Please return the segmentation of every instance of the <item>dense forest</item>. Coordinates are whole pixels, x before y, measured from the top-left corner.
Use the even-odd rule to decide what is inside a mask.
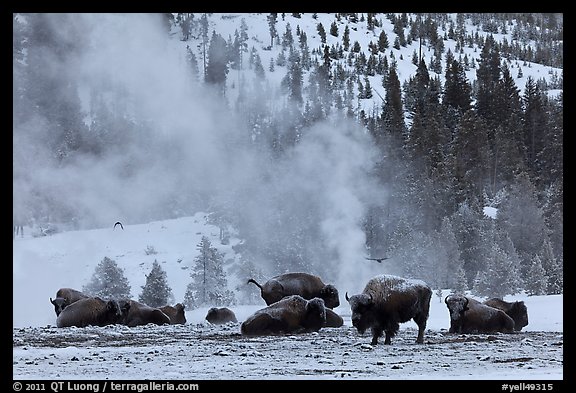
[[[236,250],[242,257],[235,269],[256,278],[284,272],[305,270],[336,278],[327,260],[353,260],[366,265],[365,257],[388,257],[392,272],[429,281],[433,287],[469,290],[488,295],[563,293],[563,14],[407,14],[340,13],[332,14],[153,14],[142,16],[56,14],[13,14],[13,184],[14,224],[40,228],[40,233],[103,226],[120,218],[132,223],[210,212],[210,220],[221,228],[221,242],[233,235],[243,240]],[[487,216],[485,208],[493,208],[498,214]]]

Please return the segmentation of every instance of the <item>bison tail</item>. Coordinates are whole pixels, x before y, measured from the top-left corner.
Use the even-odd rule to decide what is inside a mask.
[[[255,280],[251,278],[247,281],[247,285],[248,283],[252,283],[254,284],[261,289],[262,289],[262,286],[255,281]]]

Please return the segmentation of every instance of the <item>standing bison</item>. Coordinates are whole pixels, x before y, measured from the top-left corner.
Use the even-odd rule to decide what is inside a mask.
[[[323,299],[319,298],[315,298],[308,300],[299,295],[291,295],[280,300],[256,312],[241,324],[241,333],[244,335],[262,335],[296,333],[303,333],[317,331],[326,325],[326,310]]]
[[[486,305],[499,309],[503,311],[514,320],[515,325],[514,326],[514,331],[521,331],[523,327],[528,326],[528,315],[527,308],[524,302],[522,301],[507,302],[502,299],[498,298],[492,298],[482,302]]]
[[[234,312],[228,308],[224,307],[219,308],[213,307],[209,309],[205,318],[207,321],[213,324],[225,324],[229,322],[238,322],[236,316]]]
[[[105,326],[111,324],[116,324],[121,322],[127,311],[127,307],[121,307],[119,303],[115,300],[111,300],[105,301],[98,297],[87,297],[77,301],[64,308],[58,316],[56,321],[57,327],[69,327],[73,326],[77,327],[96,326]]]
[[[185,324],[186,322],[185,311],[185,307],[182,303],[178,303],[173,306],[169,305],[158,308],[168,316],[170,320],[170,324]]]
[[[352,324],[362,335],[366,329],[371,328],[372,334],[371,345],[376,345],[380,336],[385,332],[385,344],[391,344],[391,339],[399,331],[399,324],[413,319],[418,326],[417,343],[423,343],[423,337],[429,314],[430,301],[432,293],[431,289],[427,284],[420,280],[407,279],[391,275],[378,275],[368,281],[362,293],[349,297],[346,292],[346,299],[350,305],[352,313]]]
[[[450,314],[450,326],[449,333],[462,333],[466,334],[481,333],[493,333],[497,332],[510,333],[514,330],[514,320],[501,310],[487,305],[475,300],[462,295],[452,294],[444,299]]]
[[[89,296],[77,290],[70,288],[61,288],[57,291],[55,299],[50,298],[50,302],[54,305],[56,316],[59,316],[63,309],[64,309],[71,304],[79,300],[84,298],[88,298]]]
[[[331,308],[335,308],[340,305],[338,292],[335,286],[330,284],[326,284],[317,276],[312,274],[300,272],[292,272],[279,275],[272,278],[262,285],[258,283],[253,279],[249,279],[247,283],[253,283],[260,288],[262,297],[268,306],[287,296],[294,295],[299,295],[308,300],[318,297],[324,300],[325,307]]]

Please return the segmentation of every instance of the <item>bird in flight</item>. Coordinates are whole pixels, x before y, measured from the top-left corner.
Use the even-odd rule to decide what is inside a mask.
[[[114,224],[114,230],[118,224],[119,226],[120,224],[120,226],[122,230],[124,229],[122,223],[118,221]]]
[[[389,259],[388,257],[378,258],[371,258],[365,257],[365,259],[369,260],[373,260],[379,262],[377,263],[382,263],[383,260]]]

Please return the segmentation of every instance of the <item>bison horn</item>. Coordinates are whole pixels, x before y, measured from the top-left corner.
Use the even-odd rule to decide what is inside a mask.
[[[55,305],[54,301],[50,296],[50,302],[54,305]]]
[[[447,295],[444,300],[445,303],[448,304],[447,302],[447,298],[451,295]]]
[[[345,298],[349,303],[349,298],[347,292],[347,290],[345,294]]]

